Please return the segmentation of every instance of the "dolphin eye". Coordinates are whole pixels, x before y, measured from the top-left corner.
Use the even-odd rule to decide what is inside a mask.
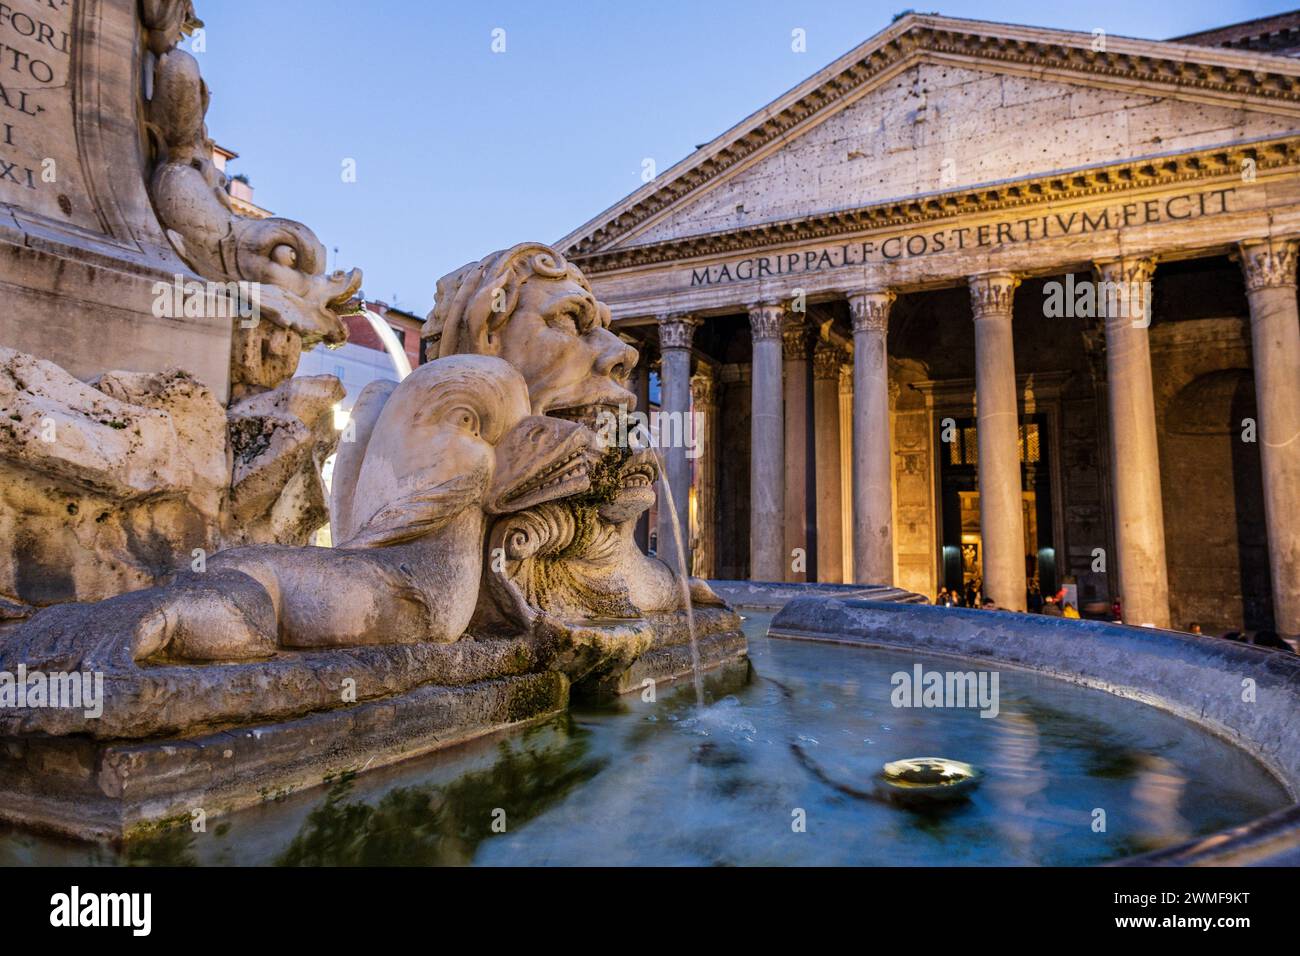
[[[297,268],[298,258],[296,250],[292,246],[282,243],[277,245],[271,250],[269,255],[272,260],[279,265],[291,268]]]
[[[459,406],[452,410],[450,421],[457,427],[476,436],[480,435],[481,425],[478,414],[472,409],[466,406]]]

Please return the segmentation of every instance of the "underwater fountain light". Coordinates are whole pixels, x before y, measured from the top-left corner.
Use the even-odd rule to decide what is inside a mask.
[[[895,803],[906,806],[925,806],[966,800],[981,778],[979,772],[970,764],[939,757],[921,757],[900,760],[886,763],[877,779],[877,788],[881,795]]]

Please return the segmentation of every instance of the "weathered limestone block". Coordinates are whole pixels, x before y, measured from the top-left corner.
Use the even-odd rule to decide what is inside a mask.
[[[333,450],[339,435],[334,429],[332,409],[345,395],[342,384],[331,375],[289,379],[272,391],[259,393],[232,406],[228,413],[232,460],[230,508],[223,525],[223,541],[228,545],[271,542],[300,545],[307,544],[312,533],[328,522],[325,494],[320,478],[320,465]]]
[[[103,374],[95,383],[96,389],[124,403],[143,408],[162,410],[171,416],[179,458],[186,469],[186,493],[205,517],[218,515],[229,484],[230,464],[226,447],[227,415],[208,390],[182,371],[159,374],[114,371]]]
[[[209,391],[185,372],[109,373],[93,386],[75,379],[54,364],[8,349],[0,349],[0,586],[0,594],[20,608],[76,599],[96,599],[149,585],[199,548],[212,549],[229,473],[226,459],[223,410]]]
[[[319,468],[337,441],[331,409],[343,396],[342,386],[332,375],[292,380],[236,405],[229,413],[189,374],[175,369],[159,373],[109,372],[88,385],[52,363],[8,349],[0,349],[0,566],[0,597],[13,604],[6,617],[25,616],[32,607],[72,600],[98,600],[155,584],[192,560],[195,548],[209,554],[221,547],[254,542],[303,545],[328,520]]]
[[[0,347],[0,398],[5,422],[0,428],[0,454],[11,462],[108,496],[126,500],[154,494],[183,492],[190,477],[171,416],[161,408],[143,407],[118,399],[72,377],[55,364]]]

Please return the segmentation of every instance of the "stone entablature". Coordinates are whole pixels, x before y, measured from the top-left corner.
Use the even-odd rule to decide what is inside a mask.
[[[1288,157],[1274,166],[1260,159],[1252,182],[1230,172],[1232,164],[1200,165],[1205,181],[1179,180],[1155,189],[1118,185],[1141,182],[1111,170],[1112,187],[1092,197],[1057,203],[1034,191],[1032,178],[1000,187],[1008,202],[999,209],[963,215],[943,215],[942,202],[917,199],[911,220],[886,219],[879,227],[841,235],[829,242],[795,224],[788,224],[783,241],[741,252],[726,252],[729,235],[683,240],[680,259],[669,248],[647,247],[611,254],[632,262],[645,255],[650,261],[602,272],[599,262],[585,261],[617,321],[635,320],[673,308],[699,313],[742,312],[745,302],[791,298],[801,292],[811,298],[839,298],[856,287],[888,287],[901,292],[960,285],[974,272],[1011,271],[1028,276],[1090,271],[1093,261],[1146,252],[1164,260],[1234,252],[1238,242],[1300,231],[1300,136],[1278,142],[1272,155]],[[716,242],[720,248],[707,257],[692,254],[692,246]]]
[[[1152,156],[1070,170],[1009,178],[962,188],[937,191],[854,208],[756,224],[751,227],[705,233],[590,253],[578,258],[592,275],[704,256],[714,256],[787,243],[790,237],[830,239],[859,233],[922,230],[957,216],[976,217],[1049,203],[1064,204],[1114,195],[1121,203],[1131,192],[1190,184],[1202,184],[1221,178],[1223,182],[1246,182],[1243,170],[1252,169],[1255,175],[1292,171],[1300,164],[1300,136],[1286,135],[1218,147]],[[1198,210],[1183,208],[1170,211],[1172,220],[1195,218]]]

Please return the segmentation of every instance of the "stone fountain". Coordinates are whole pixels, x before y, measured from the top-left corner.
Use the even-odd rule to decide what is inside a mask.
[[[91,142],[140,174],[127,203],[135,250],[112,234],[94,244],[43,207],[25,209],[17,221],[55,236],[48,254],[83,268],[128,274],[128,293],[115,306],[145,323],[163,287],[197,282],[230,300],[256,289],[257,314],[227,311],[201,329],[181,321],[162,328],[163,342],[129,369],[96,368],[92,358],[33,341],[16,322],[0,328],[0,524],[7,530],[0,560],[0,819],[80,837],[122,839],[203,813],[204,818],[554,714],[573,694],[616,694],[717,666],[747,667],[738,616],[701,581],[683,582],[667,565],[640,552],[632,536],[637,519],[653,502],[660,463],[651,448],[608,444],[595,422],[636,407],[626,381],[639,356],[609,329],[610,316],[579,270],[546,244],[523,242],[444,276],[423,334],[431,360],[400,383],[374,382],[359,397],[342,443],[330,413],[344,391],[333,376],[293,378],[302,349],[341,342],[360,272],[325,274],[322,243],[300,222],[245,217],[233,209],[203,121],[209,95],[194,59],[177,44],[198,23],[189,0],[142,0],[137,11],[115,4],[93,25],[83,11],[48,13],[82,56],[64,65],[79,90],[89,84],[125,107],[137,91],[145,105],[139,135]],[[74,342],[93,334],[97,309],[82,297],[56,301],[54,320]],[[65,106],[73,148],[85,133],[85,97]],[[198,334],[228,350],[228,363],[194,359]],[[309,547],[309,535],[328,520],[336,547]],[[338,446],[328,503],[319,467]],[[39,262],[4,279],[36,284]]]

